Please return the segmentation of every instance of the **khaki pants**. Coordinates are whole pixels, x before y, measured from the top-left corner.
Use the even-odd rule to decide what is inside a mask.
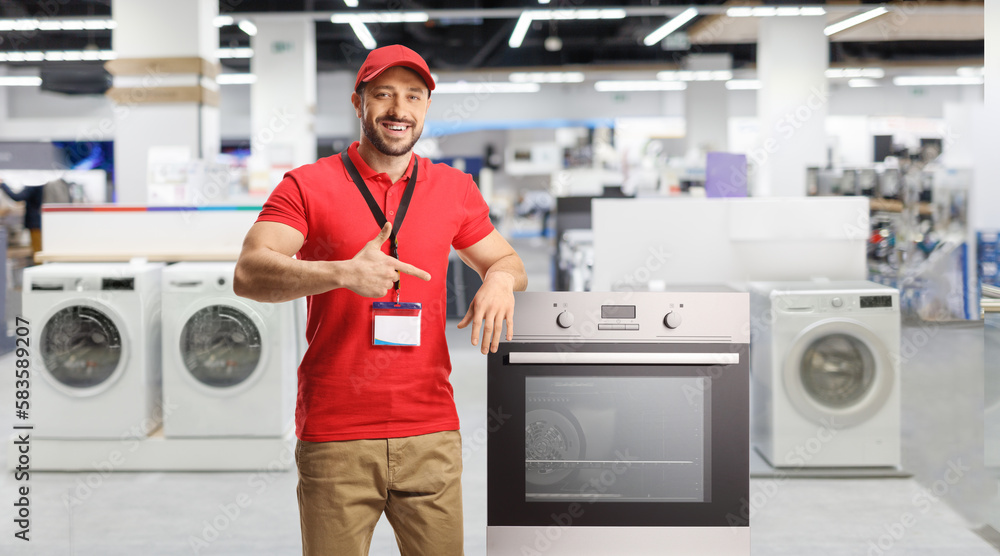
[[[329,442],[298,441],[295,452],[299,479],[297,489],[304,556],[364,556],[368,554],[375,526],[384,511],[392,526],[402,556],[461,556],[463,552],[463,536],[461,477],[462,468],[461,439],[458,430],[402,438]]]

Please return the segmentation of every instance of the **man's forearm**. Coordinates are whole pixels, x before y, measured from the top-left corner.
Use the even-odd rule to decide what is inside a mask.
[[[485,274],[484,281],[496,273],[504,273],[508,275],[512,278],[512,291],[524,291],[527,286],[527,278],[523,263],[518,255],[512,253],[501,258],[494,262],[489,268]]]
[[[262,302],[282,302],[305,296],[319,294],[341,286],[339,279],[346,261],[303,261],[295,259],[269,249],[257,249],[250,253],[242,254],[236,268],[234,280],[234,290],[237,295]]]

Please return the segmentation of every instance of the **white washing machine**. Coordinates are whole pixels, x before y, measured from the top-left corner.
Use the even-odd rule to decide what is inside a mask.
[[[822,283],[804,282],[751,283],[751,366],[754,414],[753,439],[756,449],[773,467],[898,467],[900,463],[900,319],[898,290],[877,284],[863,281]]]
[[[25,269],[23,285],[23,314],[30,324],[30,349],[34,357],[32,382],[30,414],[35,426],[34,435],[40,438],[116,438],[142,436],[154,431],[161,423],[160,282],[163,263],[52,263]]]
[[[171,265],[163,273],[164,435],[170,437],[281,437],[289,431],[293,423],[297,367],[302,355],[300,337],[305,335],[297,302],[261,303],[236,296],[233,291],[234,262],[187,262]]]

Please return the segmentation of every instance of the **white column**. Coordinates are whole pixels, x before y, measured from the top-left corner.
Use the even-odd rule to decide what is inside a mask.
[[[715,81],[690,81],[685,92],[686,148],[687,153],[695,151],[702,155],[711,151],[725,151],[728,144],[728,98],[724,79]],[[698,54],[687,57],[684,69],[694,71],[732,71],[732,59],[730,54]]]
[[[213,0],[112,0],[112,14],[117,26],[113,34],[113,47],[118,57],[107,66],[116,79],[109,95],[115,103],[115,177],[116,199],[119,203],[143,204],[147,202],[147,164],[149,148],[159,146],[188,147],[192,157],[212,160],[219,151],[219,114],[217,104],[217,87],[212,80],[217,62],[218,32],[213,20],[218,14],[218,2]],[[200,59],[201,63],[176,64],[176,59]]]
[[[810,166],[824,166],[826,161],[826,143],[825,122],[828,105],[827,87],[825,73],[829,59],[829,42],[823,31],[826,21],[825,17],[760,17],[757,53],[758,76],[762,84],[757,96],[757,110],[760,129],[760,143],[748,156],[756,168],[754,196],[804,196],[806,192],[806,168]]]
[[[1000,128],[1000,3],[991,0],[985,3],[985,19],[984,24],[986,33],[985,54],[985,83],[984,87],[985,117],[979,127],[981,140],[977,145],[979,149],[976,155],[973,190],[970,197],[969,223],[972,230],[1000,229],[1000,185],[995,178],[995,172],[993,147],[996,143],[996,130]]]
[[[316,161],[316,136],[314,123],[316,108],[316,65],[315,22],[307,19],[275,19],[257,20],[258,33],[252,40],[254,55],[251,61],[251,72],[256,75],[256,81],[251,87],[251,144],[255,165],[258,170],[268,168],[270,175],[262,185],[259,180],[251,184],[251,189],[273,188],[285,170]],[[340,98],[349,106],[351,90],[349,86],[343,90],[325,91],[324,94]]]

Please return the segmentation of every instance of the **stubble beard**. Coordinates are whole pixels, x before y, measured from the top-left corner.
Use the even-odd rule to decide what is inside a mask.
[[[401,145],[393,146],[383,139],[377,128],[379,124],[370,122],[367,118],[362,118],[362,126],[364,135],[375,148],[384,155],[396,157],[405,155],[410,152],[420,137],[422,130],[411,127],[414,135],[412,140]]]

